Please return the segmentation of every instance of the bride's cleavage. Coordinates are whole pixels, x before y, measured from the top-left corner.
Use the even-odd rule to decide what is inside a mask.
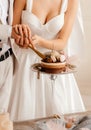
[[[48,18],[48,15],[44,21],[43,23],[42,21],[35,13],[31,12],[34,17],[36,17],[41,24],[44,25],[48,24],[48,23],[59,16],[61,15],[59,14],[54,16],[50,18]]]

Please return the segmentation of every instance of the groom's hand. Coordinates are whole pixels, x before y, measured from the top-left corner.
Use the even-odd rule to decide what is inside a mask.
[[[31,42],[31,32],[30,28],[26,25],[22,24],[18,25],[14,25],[13,28],[13,32],[12,30],[13,33],[11,34],[15,35],[13,36],[15,40],[16,44],[24,48],[28,48],[28,47]],[[16,36],[16,35],[18,35],[18,39]]]
[[[17,32],[16,34],[15,27],[13,25],[12,29],[11,38],[15,39],[16,42],[16,39],[19,43],[21,37]]]

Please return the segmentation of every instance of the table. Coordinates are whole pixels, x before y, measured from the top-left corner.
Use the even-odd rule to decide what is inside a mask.
[[[35,126],[36,122],[45,120],[54,119],[55,118],[54,114],[53,116],[41,118],[34,119],[22,121],[15,121],[14,124],[14,130],[29,130],[33,130],[34,126]],[[71,117],[69,116],[73,117],[76,116],[74,117],[79,116],[79,117],[84,116],[91,115],[91,110],[89,111],[82,112],[74,113],[64,114],[64,117]],[[23,128],[26,127],[26,129]],[[28,129],[28,128],[29,128],[30,129]]]

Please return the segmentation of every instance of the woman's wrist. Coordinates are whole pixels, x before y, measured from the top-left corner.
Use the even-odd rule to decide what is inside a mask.
[[[56,39],[52,40],[41,39],[39,43],[39,46],[41,46],[48,49],[55,50],[63,50],[65,48],[66,44],[65,42],[64,44],[64,41],[60,39]]]
[[[53,49],[54,47],[54,42],[50,40],[47,40],[42,38],[42,40],[41,38],[38,45],[45,48],[49,49]]]
[[[64,42],[62,41],[64,40],[58,39],[48,40],[41,37],[37,35],[34,35],[32,38],[32,43],[35,47],[37,45],[47,49],[56,50],[62,50],[65,46]]]
[[[46,41],[44,38],[40,38],[38,42],[38,45],[43,47]]]

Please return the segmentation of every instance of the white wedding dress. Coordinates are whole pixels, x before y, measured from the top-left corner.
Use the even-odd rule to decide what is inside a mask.
[[[11,115],[12,120],[24,120],[31,119],[48,116],[55,114],[68,113],[76,112],[85,110],[81,97],[79,90],[74,77],[73,74],[59,75],[57,77],[54,85],[52,89],[52,83],[49,75],[43,74],[40,75],[40,79],[37,79],[37,73],[33,71],[32,72],[31,65],[39,61],[40,60],[38,56],[30,49],[23,49],[19,48],[16,44],[13,44],[12,47],[16,58],[15,59],[15,66],[14,77],[13,86],[9,110]],[[69,0],[62,0],[62,7],[60,11],[60,14],[50,20],[45,24],[43,25],[40,21],[37,16],[36,16],[31,12],[32,10],[32,4],[33,0],[27,0],[27,7],[25,11],[23,11],[22,16],[22,23],[27,24],[31,28],[32,34],[36,34],[45,38],[46,39],[54,39],[62,27],[64,23],[64,14],[67,8],[67,1]],[[40,47],[37,48],[42,52],[45,52],[50,50]],[[68,52],[67,50],[68,55],[71,55],[70,51],[70,47],[68,44]]]

